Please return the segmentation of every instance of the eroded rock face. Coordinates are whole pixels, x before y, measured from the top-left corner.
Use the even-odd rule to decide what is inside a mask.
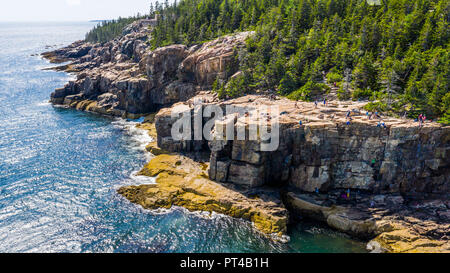
[[[177,152],[190,152],[203,149],[208,144],[211,152],[210,178],[217,181],[238,184],[250,187],[265,185],[289,185],[297,189],[308,192],[320,191],[325,192],[336,189],[345,189],[362,190],[374,193],[401,193],[405,195],[419,197],[425,194],[448,194],[450,190],[450,158],[448,154],[450,147],[450,127],[444,127],[436,123],[428,123],[421,129],[413,121],[390,118],[382,119],[387,127],[379,126],[380,120],[369,120],[364,113],[354,113],[352,122],[347,126],[345,117],[348,109],[360,109],[365,104],[337,105],[317,108],[311,103],[297,103],[284,99],[274,101],[258,96],[247,96],[223,102],[217,102],[212,95],[200,95],[191,101],[202,98],[204,108],[209,105],[216,105],[225,111],[227,105],[246,107],[250,113],[262,105],[279,107],[280,135],[280,143],[275,151],[261,151],[261,141],[244,141],[235,139],[226,141],[216,138],[211,141],[174,141],[171,137],[171,127],[178,120],[172,117],[172,109],[182,106],[189,107],[192,115],[194,104],[190,102],[177,104],[170,108],[162,110],[156,117],[156,127],[158,131],[158,144],[166,150]],[[216,121],[216,126],[225,126],[230,123],[236,133],[239,126],[245,127],[247,137],[250,120],[243,116]],[[205,118],[203,124],[210,119]]]
[[[235,51],[242,47],[246,38],[254,32],[242,32],[234,35],[225,36],[204,44],[197,50],[191,54],[181,63],[179,71],[180,78],[184,81],[195,82],[203,89],[209,89],[217,78],[218,77],[225,79],[233,75],[238,69],[235,58],[236,56]]]
[[[72,61],[72,63],[55,69],[63,70],[77,73],[77,78],[51,94],[51,102],[55,104],[63,104],[80,109],[87,109],[74,103],[87,103],[82,101],[98,101],[96,108],[89,108],[100,112],[122,116],[130,116],[153,112],[162,107],[181,101],[185,101],[194,96],[200,88],[209,88],[218,76],[225,78],[231,76],[237,68],[235,64],[235,49],[241,47],[250,32],[241,33],[223,37],[207,43],[189,48],[183,45],[171,45],[150,51],[147,44],[151,24],[143,19],[132,24],[125,29],[122,36],[104,44],[93,44],[80,41],[74,43],[65,48],[42,54],[54,63]]]

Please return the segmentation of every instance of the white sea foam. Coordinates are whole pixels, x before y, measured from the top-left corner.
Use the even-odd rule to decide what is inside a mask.
[[[131,180],[133,181],[133,185],[151,184],[156,184],[156,178],[152,177],[150,177],[138,175],[138,171],[134,171],[130,176]]]
[[[187,209],[183,207],[177,206],[173,206],[169,209],[165,208],[161,208],[149,210],[150,209],[143,209],[140,205],[135,205],[144,213],[146,213],[152,215],[164,215],[172,213],[175,211],[180,211],[184,214],[186,214],[204,219],[208,219],[209,220],[227,218],[232,218],[232,217],[222,214],[214,212],[200,211],[190,211]]]
[[[116,118],[112,123],[114,127],[123,130],[124,134],[130,137],[131,141],[129,143],[130,148],[142,152],[145,157],[146,162],[152,159],[153,155],[146,150],[146,146],[154,139],[149,136],[147,131],[136,127],[139,123],[125,120],[121,118]],[[133,185],[152,184],[156,184],[156,179],[153,177],[142,176],[138,175],[139,170],[135,170],[135,171],[131,173],[129,181],[123,181],[127,184]]]
[[[36,104],[36,105],[41,107],[42,106],[48,106],[52,104],[47,100],[42,102]]]
[[[133,149],[140,150],[146,154],[148,160],[152,159],[152,155],[148,152],[147,152],[145,148],[153,139],[149,136],[147,131],[136,127],[138,123],[136,122],[127,121],[119,118],[112,122],[113,126],[122,130],[127,135],[131,138],[130,147]]]

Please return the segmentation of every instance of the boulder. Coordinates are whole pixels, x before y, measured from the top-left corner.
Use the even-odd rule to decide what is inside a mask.
[[[215,80],[219,77],[225,79],[237,72],[238,68],[235,57],[235,50],[243,46],[245,41],[254,32],[243,32],[236,34],[222,37],[204,44],[199,49],[197,48],[190,51],[196,51],[191,54],[181,63],[179,71],[179,77],[181,80],[194,82],[202,88],[207,88],[211,87]]]

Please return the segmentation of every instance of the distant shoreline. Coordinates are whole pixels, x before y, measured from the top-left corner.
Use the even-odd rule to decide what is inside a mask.
[[[87,22],[96,22],[100,23],[101,22],[106,22],[111,21],[113,20],[90,20]]]

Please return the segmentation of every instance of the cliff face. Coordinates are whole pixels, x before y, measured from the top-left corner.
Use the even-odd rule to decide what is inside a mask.
[[[326,192],[338,189],[362,190],[374,193],[400,193],[411,196],[448,193],[450,189],[449,172],[450,161],[449,152],[450,129],[431,122],[420,128],[412,121],[384,117],[383,122],[387,127],[379,125],[380,120],[370,120],[361,109],[363,105],[358,103],[343,105],[333,102],[326,107],[321,106],[316,108],[311,103],[297,103],[284,99],[274,101],[256,96],[248,96],[221,103],[207,103],[203,106],[215,104],[225,110],[226,105],[236,105],[255,110],[262,105],[278,106],[283,115],[279,116],[280,126],[280,145],[275,151],[265,152],[261,150],[261,141],[223,140],[177,142],[172,140],[170,129],[176,120],[171,117],[171,110],[163,110],[156,116],[156,127],[158,131],[158,145],[169,151],[200,151],[208,144],[211,151],[210,178],[220,182],[226,182],[253,187],[268,184],[282,186],[288,184],[294,188],[307,192]],[[241,115],[234,120],[233,125],[236,133],[238,127],[245,127],[247,137],[250,121]],[[348,110],[353,110],[352,121],[348,126],[345,117]],[[216,126],[225,126],[230,120],[225,116],[222,121],[216,122]],[[203,101],[213,101],[213,97],[204,97]]]
[[[386,129],[370,125],[355,123],[349,126],[342,122],[335,124],[308,124],[300,127],[293,123],[282,126],[280,147],[275,153],[259,152],[259,143],[251,143],[243,141],[231,141],[223,145],[212,144],[212,164],[225,166],[225,168],[212,168],[211,177],[218,177],[222,180],[237,183],[241,181],[253,181],[258,185],[275,181],[280,183],[287,182],[294,187],[307,192],[313,192],[317,189],[323,192],[333,189],[352,189],[367,190],[371,192],[399,192],[405,194],[430,193],[442,193],[449,192],[449,147],[448,143],[449,131],[438,128],[410,128],[405,126],[391,127]]]
[[[63,104],[77,109],[93,111],[118,116],[127,116],[131,114],[144,114],[153,112],[162,107],[180,101],[184,101],[195,95],[197,91],[203,88],[209,89],[217,76],[226,78],[236,72],[237,68],[234,64],[234,49],[241,46],[250,32],[241,33],[216,39],[201,46],[194,46],[189,48],[183,45],[173,45],[150,51],[147,44],[149,30],[144,22],[138,21],[124,30],[123,36],[105,44],[93,44],[82,42],[77,42],[65,48],[42,54],[47,58],[56,63],[72,61],[72,63],[64,66],[65,71],[76,72],[77,78],[51,94],[51,102],[55,104]]]
[[[361,109],[365,103],[343,102],[332,101],[325,106],[316,107],[313,103],[295,102],[279,98],[274,100],[261,96],[247,96],[227,101],[219,101],[212,93],[203,93],[185,103],[179,103],[170,108],[162,109],[155,117],[158,146],[168,152],[194,153],[208,151],[210,155],[209,179],[225,184],[240,186],[249,189],[258,189],[269,184],[280,190],[284,206],[289,210],[292,219],[296,216],[310,218],[328,225],[332,228],[366,240],[374,239],[368,244],[368,250],[376,252],[450,252],[450,202],[450,162],[448,154],[450,149],[450,128],[431,122],[425,123],[423,127],[411,120],[385,117],[370,119]],[[197,141],[193,140],[177,141],[172,138],[171,130],[176,120],[174,113],[182,106],[194,116],[193,101],[204,101],[201,105],[197,103],[195,112],[214,104],[224,111],[229,104],[245,110],[247,115],[229,114],[215,121],[212,141]],[[277,118],[280,124],[279,147],[274,151],[262,151],[261,144],[269,140],[237,140],[236,131],[243,128],[248,138],[253,116],[261,116],[259,110],[265,106],[277,106],[280,114]],[[227,139],[224,133],[228,124],[234,129],[234,137]],[[202,118],[202,123],[206,124],[209,119]],[[350,110],[350,123],[346,117]],[[192,140],[196,132],[192,131]],[[271,121],[266,123],[271,128]]]

